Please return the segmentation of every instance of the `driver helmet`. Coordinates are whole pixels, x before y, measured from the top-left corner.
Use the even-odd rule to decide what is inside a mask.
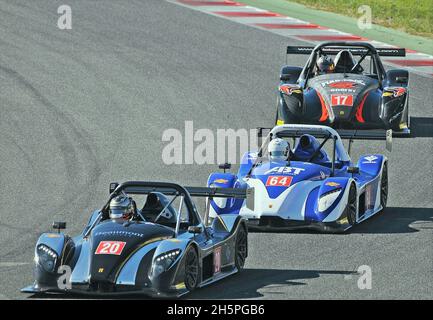
[[[272,140],[271,140],[268,146],[268,149],[269,157],[271,161],[275,161],[288,160],[289,153],[290,149],[290,145],[289,144],[286,140],[280,138],[276,138]]]
[[[322,56],[320,56],[318,60],[316,62],[317,72],[316,70],[317,74],[322,74],[333,73],[335,68],[334,62],[333,62],[332,58],[325,55]]]
[[[118,196],[117,196],[110,201],[110,205],[109,214],[110,219],[122,219],[126,220],[130,219],[133,213],[133,203],[132,199],[126,196],[122,195]]]

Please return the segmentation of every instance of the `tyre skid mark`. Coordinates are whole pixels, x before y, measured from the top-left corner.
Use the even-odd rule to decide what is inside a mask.
[[[88,204],[92,198],[94,190],[101,172],[99,165],[99,161],[91,146],[86,132],[82,129],[78,129],[71,119],[66,114],[60,110],[52,103],[22,75],[16,71],[0,64],[0,70],[14,78],[26,89],[31,93],[34,98],[42,104],[48,114],[47,119],[49,122],[65,165],[67,180],[71,181],[80,174],[80,169],[78,161],[79,157],[79,152],[71,140],[75,140],[80,150],[83,150],[82,155],[86,160],[85,163],[90,163],[90,167],[87,172],[82,174],[87,178],[83,186],[68,183],[63,194],[63,203],[50,210],[47,215],[54,218],[62,210],[67,210],[68,205],[85,193],[86,197],[82,203]],[[28,240],[34,237],[34,235],[46,229],[44,225],[34,225],[33,232],[21,234],[22,240]],[[6,256],[14,252],[15,248],[10,250],[2,256]]]

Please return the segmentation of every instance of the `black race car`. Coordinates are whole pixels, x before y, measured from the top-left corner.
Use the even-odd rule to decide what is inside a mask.
[[[392,129],[394,135],[410,135],[409,99],[408,82],[409,78],[408,71],[399,69],[385,71],[379,56],[405,56],[405,49],[397,48],[376,48],[369,43],[359,42],[326,42],[313,47],[287,47],[287,54],[311,54],[304,68],[284,65],[281,70],[278,101],[275,124],[322,124],[338,129]],[[332,68],[326,72],[321,71],[317,61],[332,58]],[[360,56],[357,61],[353,56]]]
[[[204,221],[208,221],[210,199],[217,197],[246,198],[246,190],[236,189],[185,187],[171,183],[131,181],[120,184],[115,183],[111,184],[109,201],[99,210],[94,211],[82,233],[75,237],[71,237],[61,232],[67,225],[63,222],[54,224],[58,232],[42,234],[37,242],[35,250],[35,280],[34,284],[21,290],[28,293],[63,292],[91,294],[108,294],[135,293],[153,296],[178,296],[241,271],[248,253],[247,240],[247,230],[244,219],[238,215],[225,215],[213,220],[209,227]],[[142,209],[138,211],[135,199],[131,219],[120,222],[110,218],[110,201],[121,194],[129,199],[142,197],[145,201]],[[202,220],[192,199],[193,196],[206,197],[206,210]]]

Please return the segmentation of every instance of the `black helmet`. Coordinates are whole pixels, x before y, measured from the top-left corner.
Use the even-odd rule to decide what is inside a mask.
[[[334,68],[335,68],[332,58],[325,55],[319,57],[316,62],[317,69],[316,73],[319,74],[325,74],[334,72]]]

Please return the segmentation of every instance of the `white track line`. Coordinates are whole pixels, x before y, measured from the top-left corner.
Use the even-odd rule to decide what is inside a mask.
[[[357,36],[337,30],[320,26],[321,28],[307,27],[316,24],[279,14],[275,16],[250,16],[250,14],[273,14],[272,12],[233,1],[200,1],[196,0],[196,2],[207,5],[194,5],[194,0],[190,1],[174,0],[166,0],[166,1],[208,14],[270,32],[286,37],[316,45],[324,40],[316,39],[310,37],[343,37],[350,41],[352,37],[354,41],[363,41],[368,42],[377,47],[395,47],[395,46],[374,40],[370,40],[362,37],[358,40]],[[403,64],[404,62],[409,63],[419,63],[423,64],[433,62],[433,56],[426,54],[409,50],[404,58],[400,57],[383,57],[383,62],[394,67],[407,69],[412,72],[431,78],[433,75],[433,65],[408,66]],[[269,28],[269,24],[287,24],[292,25],[285,28]],[[237,16],[240,12],[248,15],[241,17]],[[236,5],[221,5],[223,2],[235,4]],[[233,12],[234,16],[227,16],[227,12]],[[306,26],[304,29],[299,26]]]
[[[26,265],[30,264],[31,263],[23,262],[0,262],[0,268],[3,267],[14,267]]]

